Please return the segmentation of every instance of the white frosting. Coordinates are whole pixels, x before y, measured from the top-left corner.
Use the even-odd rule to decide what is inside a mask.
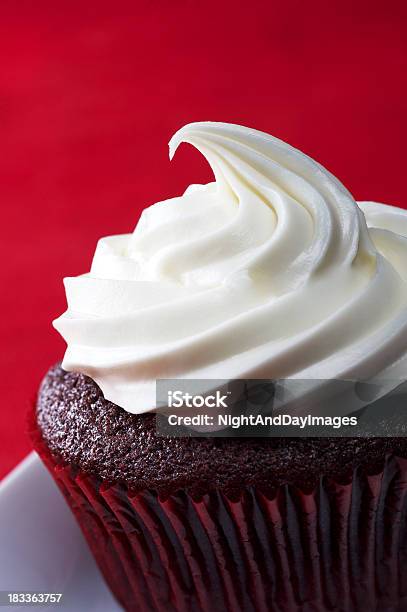
[[[65,279],[68,311],[53,323],[68,344],[62,367],[89,375],[99,384],[106,398],[135,414],[155,409],[155,379],[163,378],[233,379],[238,378],[369,378],[380,373],[407,371],[405,360],[407,341],[407,211],[381,204],[362,203],[358,206],[344,186],[323,167],[304,154],[270,135],[235,125],[208,122],[186,125],[170,141],[170,158],[182,141],[192,144],[206,157],[214,172],[216,183],[190,186],[183,196],[160,202],[146,209],[133,233],[100,239],[89,274]]]

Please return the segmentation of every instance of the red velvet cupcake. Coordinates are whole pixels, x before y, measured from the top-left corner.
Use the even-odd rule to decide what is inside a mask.
[[[407,379],[407,212],[393,207],[369,203],[357,206],[349,192],[324,168],[287,144],[260,132],[226,124],[198,123],[181,129],[170,144],[172,152],[181,141],[192,143],[207,157],[215,173],[216,183],[190,187],[182,197],[156,204],[145,211],[133,234],[101,239],[89,274],[65,280],[69,310],[54,323],[69,345],[62,365],[50,370],[43,381],[30,422],[34,445],[64,494],[113,593],[126,610],[314,612],[401,611],[407,609],[407,437],[391,437],[385,423],[382,437],[278,437],[174,437],[158,435],[156,380],[285,379],[369,381],[380,398]],[[302,397],[297,397],[291,409],[300,411]]]

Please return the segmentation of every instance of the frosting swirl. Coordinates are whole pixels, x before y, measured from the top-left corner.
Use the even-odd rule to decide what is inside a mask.
[[[100,239],[89,274],[64,279],[69,310],[53,323],[68,344],[62,367],[88,374],[99,384],[106,398],[135,414],[155,409],[155,380],[161,378],[231,379],[240,378],[370,378],[384,372],[407,372],[405,359],[407,339],[407,211],[381,204],[362,203],[358,206],[346,188],[321,165],[289,145],[265,133],[235,125],[207,122],[186,125],[170,140],[170,158],[182,141],[192,144],[205,156],[214,171],[215,183],[190,186],[182,196],[154,204],[144,211],[134,233]]]

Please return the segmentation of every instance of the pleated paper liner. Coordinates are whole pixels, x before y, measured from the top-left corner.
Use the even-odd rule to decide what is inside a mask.
[[[160,499],[156,492],[147,490],[134,494],[119,484],[107,486],[94,477],[58,463],[46,447],[37,429],[32,434],[36,449],[59,486],[79,523],[105,579],[118,600],[126,610],[145,612],[233,612],[405,612],[407,608],[407,460],[388,455],[380,474],[364,476],[356,470],[349,484],[340,484],[323,478],[311,494],[289,486],[281,486],[271,498],[251,486],[236,500],[219,491],[213,491],[196,500],[182,490],[166,499]]]

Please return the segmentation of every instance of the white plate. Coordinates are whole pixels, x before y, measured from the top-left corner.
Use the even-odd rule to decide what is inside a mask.
[[[61,494],[37,456],[32,452],[15,470],[0,483],[0,591],[36,591],[48,593],[64,593],[60,604],[24,607],[17,605],[1,607],[0,610],[25,610],[34,609],[78,612],[82,610],[104,612],[115,612],[121,610],[108,589],[89,551],[83,536]]]

